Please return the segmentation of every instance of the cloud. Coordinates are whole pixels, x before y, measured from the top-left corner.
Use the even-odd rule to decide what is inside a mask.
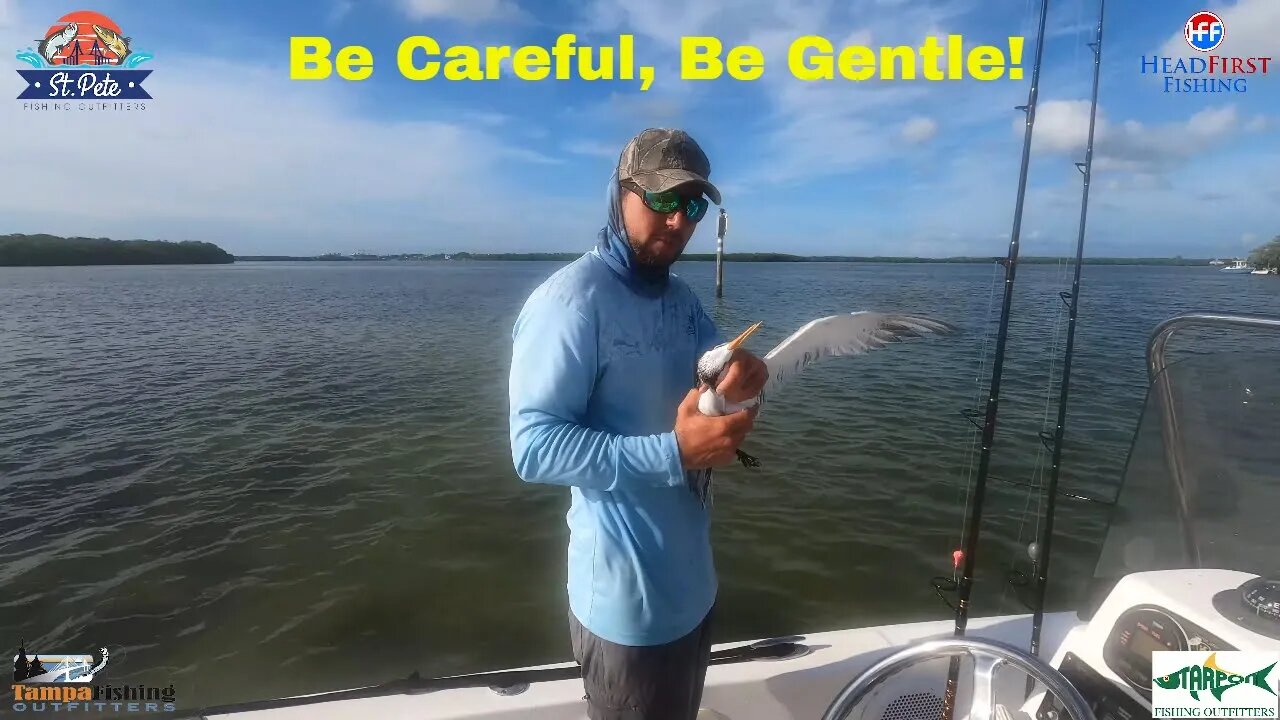
[[[707,0],[693,4],[683,0],[658,0],[640,3],[624,0],[594,0],[586,6],[585,23],[591,32],[604,33],[625,30],[669,50],[678,50],[681,36],[707,34],[721,39],[725,46],[746,44],[760,48],[768,67],[761,80],[735,86],[739,92],[760,97],[766,110],[757,114],[750,130],[753,162],[742,170],[741,185],[758,189],[771,185],[802,183],[858,171],[908,152],[932,135],[927,126],[915,121],[906,132],[903,125],[930,108],[920,106],[926,99],[944,97],[948,90],[931,83],[852,82],[842,78],[808,83],[795,79],[787,67],[789,46],[796,38],[815,33],[831,39],[837,48],[852,44],[919,42],[923,28],[938,28],[973,10],[972,0],[939,0],[928,7],[906,4],[870,17],[830,0]],[[688,113],[689,97],[675,96],[681,110]],[[697,99],[705,102],[715,91],[697,95]],[[679,87],[694,87],[696,83],[675,83]]]
[[[513,0],[399,0],[400,9],[412,20],[449,19],[472,24],[501,20],[512,20],[522,18],[523,14]]]
[[[567,199],[545,196],[518,181],[521,173],[542,172],[558,160],[506,142],[479,123],[381,119],[361,115],[362,104],[340,86],[291,82],[276,69],[204,58],[168,56],[163,70],[147,80],[154,99],[142,111],[21,111],[16,104],[0,114],[0,134],[25,140],[0,144],[0,164],[9,176],[24,179],[0,195],[0,213],[13,231],[209,240],[241,254],[272,248],[312,253],[360,239],[359,245],[373,249],[444,249],[463,245],[518,249],[546,237],[581,237],[594,230],[571,218],[594,216]],[[68,171],[92,180],[94,191],[65,195]],[[86,148],[98,148],[111,158],[109,166],[86,163]],[[30,29],[0,32],[0,45],[12,48]]]
[[[1186,130],[1194,139],[1212,139],[1227,134],[1237,126],[1239,121],[1236,105],[1228,105],[1223,107],[1207,108],[1195,114],[1187,121]]]
[[[902,127],[902,137],[907,143],[918,144],[927,142],[936,136],[938,128],[936,121],[926,117],[914,117],[907,121]]]
[[[1159,185],[1158,176],[1177,168],[1208,148],[1229,140],[1241,125],[1236,105],[1204,108],[1183,121],[1150,126],[1132,119],[1115,126],[1108,122],[1103,108],[1099,105],[1095,133],[1094,169],[1098,171],[1125,171],[1149,177],[1135,181],[1148,185]],[[1090,102],[1085,100],[1045,101],[1037,111],[1032,149],[1047,153],[1083,155],[1087,142]],[[1025,125],[1020,117],[1011,125],[1014,135],[1021,137]],[[1257,129],[1260,124],[1255,117],[1248,126]]]
[[[1239,0],[1234,5],[1213,8],[1226,25],[1226,35],[1214,54],[1220,55],[1246,57],[1258,57],[1275,56],[1275,38],[1280,35],[1280,3],[1273,0]],[[1178,27],[1171,32],[1169,37],[1163,44],[1158,54],[1175,57],[1200,54],[1188,45],[1183,35],[1182,27]]]
[[[620,92],[611,92],[603,107],[603,111],[613,120],[623,122],[626,126],[635,128],[667,126],[677,124],[684,115],[686,110],[682,93],[673,91],[664,91],[640,93]]]
[[[487,111],[467,112],[467,116],[473,121],[486,127],[494,128],[507,125],[512,117],[501,113]]]
[[[627,0],[594,0],[584,5],[583,18],[589,32],[606,33],[621,29],[636,36],[651,39],[671,49],[679,49],[681,36],[712,35],[725,39],[725,27],[717,21],[733,6],[725,0],[704,0],[700,2],[688,2],[684,0],[648,0],[644,2],[631,2]],[[751,12],[752,1],[741,3],[747,12]]]
[[[1269,120],[1267,116],[1259,114],[1255,116],[1244,126],[1244,130],[1248,132],[1265,132],[1269,127]]]
[[[354,8],[354,4],[352,0],[333,0],[327,18],[327,22],[332,25],[339,24],[347,17]]]
[[[1055,100],[1042,102],[1037,109],[1035,125],[1032,140],[1032,149],[1053,152],[1070,152],[1083,151],[1087,145],[1089,119],[1091,102],[1087,100]],[[1012,122],[1013,133],[1020,138],[1024,135],[1026,122],[1021,113]],[[1095,126],[1095,138],[1105,133],[1104,129]]]
[[[616,147],[601,142],[593,141],[581,140],[566,144],[564,147],[565,151],[573,154],[593,157],[604,158],[616,161],[621,151],[620,147]]]
[[[1260,143],[1262,138],[1240,138],[1237,130],[1242,121],[1237,108],[1210,108],[1169,123],[1126,121],[1101,124],[1108,132],[1097,137],[1086,253],[1093,255],[1188,255],[1221,253],[1223,243],[1234,243],[1241,233],[1267,227],[1280,193],[1280,147]],[[1003,135],[1003,151],[991,145],[964,146],[937,158],[937,171],[874,199],[877,213],[866,212],[867,218],[898,217],[897,225],[880,231],[889,236],[908,239],[950,238],[936,243],[942,254],[985,254],[1003,251],[1013,207],[1021,133]],[[1024,214],[1024,254],[1051,254],[1063,251],[1052,243],[1063,227],[1073,230],[1078,222],[1082,178],[1069,162],[1083,159],[1083,131],[1067,126],[1055,151],[1045,147],[1033,161]],[[1063,104],[1059,111],[1087,128],[1087,117]],[[1036,226],[1048,232],[1038,240],[1030,234]],[[1211,230],[1194,231],[1205,226],[1205,217],[1213,217]]]
[[[1196,113],[1184,122],[1150,126],[1131,120],[1099,136],[1095,146],[1099,156],[1094,168],[1127,170],[1141,173],[1162,174],[1171,171],[1233,135],[1240,122],[1236,105],[1207,108]]]
[[[779,186],[802,187],[831,177],[860,190],[841,199],[843,213],[859,217],[859,229],[812,228],[826,242],[856,242],[859,251],[939,248],[942,254],[1003,252],[1011,217],[1025,117],[1008,109],[1026,101],[1026,83],[899,83],[795,80],[787,68],[787,45],[802,34],[821,34],[836,45],[917,44],[925,34],[972,33],[987,13],[975,0],[847,4],[828,0],[655,1],[591,0],[585,5],[592,32],[630,31],[657,50],[677,50],[680,35],[713,34],[727,45],[751,44],[763,50],[769,68],[758,82],[733,84],[729,106],[741,108],[744,96],[762,101],[733,139],[741,160],[731,169],[733,197]],[[1134,240],[1160,250],[1205,242],[1191,237],[1166,241],[1181,228],[1202,224],[1205,210],[1194,198],[1213,195],[1215,211],[1236,214],[1220,231],[1256,225],[1276,174],[1258,159],[1243,156],[1233,141],[1240,128],[1259,133],[1269,126],[1252,108],[1216,105],[1172,122],[1148,107],[1110,119],[1100,106],[1096,131],[1091,252],[1132,253]],[[1088,72],[1063,73],[1063,82],[1043,83],[1061,93],[1056,100],[1041,99],[1033,141],[1038,154],[1061,156],[1035,165],[1025,218],[1040,228],[1074,227],[1079,214],[1080,176],[1069,161],[1083,160],[1089,116],[1088,88]],[[1096,31],[1096,13],[1087,2],[1051,7],[1049,56],[1070,57],[1080,69],[1092,63],[1086,44]],[[1241,43],[1263,42],[1262,56],[1280,28],[1266,21],[1275,0],[1239,0],[1229,12],[1244,16],[1237,22],[1227,16],[1229,40],[1235,24],[1258,22],[1269,31],[1242,33]],[[725,85],[705,84],[696,96],[679,98],[689,119],[721,104],[716,94]],[[1028,36],[1034,35],[1038,7],[1018,2],[1023,12],[1005,19]],[[742,227],[766,228],[773,220],[736,200]],[[1262,185],[1253,189],[1236,172],[1237,165],[1262,173]],[[810,228],[757,229],[758,233],[785,232],[790,239],[807,235]],[[1023,240],[1046,248],[1052,233],[1036,239],[1029,224]],[[1169,28],[1186,55],[1179,28]],[[949,132],[940,137],[939,122],[944,119]],[[1003,133],[1007,118],[1016,133]],[[888,5],[891,12],[865,13]]]

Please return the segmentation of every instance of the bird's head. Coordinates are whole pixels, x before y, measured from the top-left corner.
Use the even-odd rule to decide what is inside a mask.
[[[762,326],[762,322],[757,322],[731,341],[717,346],[709,350],[700,357],[696,370],[698,379],[709,386],[714,388],[718,383],[721,375],[725,370],[735,350],[739,347]]]

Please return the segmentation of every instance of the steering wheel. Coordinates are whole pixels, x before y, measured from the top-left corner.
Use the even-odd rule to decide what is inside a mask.
[[[895,653],[875,664],[846,685],[822,716],[822,720],[846,720],[856,705],[892,674],[923,661],[965,655],[973,657],[973,698],[968,716],[970,720],[995,720],[994,692],[994,672],[1004,664],[1021,669],[1042,684],[1062,702],[1066,720],[1097,720],[1088,703],[1060,672],[1041,659],[1008,644],[973,637],[955,637],[922,642]]]

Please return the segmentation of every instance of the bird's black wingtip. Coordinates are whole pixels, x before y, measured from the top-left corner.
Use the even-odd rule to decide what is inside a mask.
[[[897,324],[904,335],[920,337],[926,334],[947,335],[961,334],[961,328],[953,323],[935,318],[916,315],[902,315],[895,318]]]

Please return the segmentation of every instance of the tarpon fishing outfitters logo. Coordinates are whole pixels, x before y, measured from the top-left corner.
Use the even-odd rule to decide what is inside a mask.
[[[1218,14],[1201,10],[1189,17],[1183,25],[1183,36],[1187,44],[1196,53],[1187,57],[1174,57],[1155,55],[1141,55],[1141,74],[1159,77],[1165,94],[1225,94],[1248,93],[1251,81],[1265,77],[1271,70],[1274,58],[1268,57],[1247,57],[1225,56],[1212,54],[1223,42],[1227,35],[1227,24]]]
[[[1247,652],[1157,651],[1152,654],[1152,718],[1277,718],[1280,687],[1280,672],[1276,671],[1280,652]]]
[[[101,648],[98,661],[91,654],[28,651],[22,640],[14,657],[11,709],[16,713],[106,712],[121,713],[175,712],[176,708],[176,690],[171,686],[164,688],[134,685],[91,684],[94,678],[107,664],[109,655],[106,648]]]
[[[147,104],[136,101],[153,99],[141,85],[152,71],[136,69],[138,65],[152,59],[152,55],[137,48],[116,22],[101,13],[81,10],[65,14],[49,27],[42,38],[34,39],[34,46],[17,51],[17,59],[33,68],[16,70],[28,85],[16,99],[24,101],[24,110],[144,110]]]

